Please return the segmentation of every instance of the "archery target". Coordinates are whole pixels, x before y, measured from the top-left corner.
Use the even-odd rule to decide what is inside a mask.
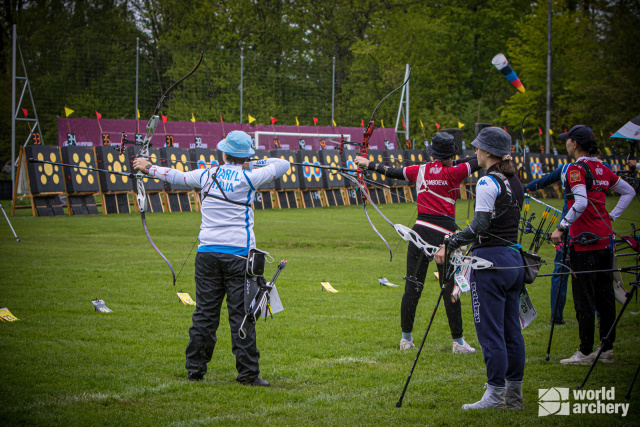
[[[56,165],[28,163],[26,165],[29,176],[30,188],[32,194],[65,192],[63,177],[63,167]],[[32,158],[43,161],[57,162],[61,163],[60,153],[57,146],[35,145],[25,147],[26,158]]]
[[[189,172],[191,163],[188,159],[189,155],[189,150],[178,147],[163,147],[159,149],[160,157],[160,164],[165,167],[175,169],[181,172]],[[165,181],[164,186],[166,191],[189,191],[193,189],[185,185],[171,184]]]
[[[164,191],[164,182],[156,179],[143,178],[143,182],[146,192]],[[148,161],[153,164],[160,166],[161,162],[159,150],[158,148],[149,148],[149,157]],[[125,147],[125,154],[129,161],[129,170],[135,172],[132,165],[133,160],[136,158],[136,151],[135,147]],[[135,191],[137,191],[137,184],[135,179],[133,179],[133,186]]]
[[[276,190],[291,189],[299,189],[300,187],[299,171],[300,167],[296,165],[291,165],[291,166],[284,175],[274,181]],[[271,150],[271,157],[284,159],[292,163],[296,162],[295,155],[297,154],[293,151],[282,149]]]
[[[118,149],[111,146],[103,146],[94,147],[96,160],[98,168],[111,171],[131,173],[129,154],[127,153],[120,155]],[[124,191],[132,191],[135,187],[135,181],[126,176],[104,173],[99,173],[99,179],[100,187],[102,192]],[[132,149],[129,146],[127,150]]]
[[[387,162],[390,167],[397,168],[402,168],[409,165],[405,163],[404,150],[387,150],[385,155],[386,157],[385,161]],[[386,178],[385,183],[391,186],[402,186],[409,185],[409,182],[405,180],[398,180],[390,178]]]
[[[301,189],[315,189],[323,187],[322,176],[322,169],[312,166],[320,164],[318,151],[301,150],[296,152],[296,159],[297,163],[302,163],[305,165],[299,168],[299,180]]]
[[[331,149],[329,150],[319,150],[319,156],[321,159],[323,164],[334,167],[342,167],[344,166],[341,162],[339,151]],[[344,178],[340,174],[336,173],[330,173],[333,171],[326,171],[322,174],[323,188],[329,188],[344,187]],[[352,167],[356,167],[355,166],[352,161]]]
[[[359,151],[355,150],[343,150],[342,159],[342,163],[349,169],[355,171],[350,175],[356,177],[356,173],[357,167],[354,161],[355,157],[357,157]],[[346,179],[344,181],[345,187],[356,187],[356,184],[350,180]]]
[[[191,170],[202,169],[202,170],[219,166],[219,161],[216,157],[216,151],[205,148],[189,148],[189,154],[190,164]]]
[[[85,169],[66,168],[64,174],[67,192],[71,193],[86,192],[99,192],[98,176],[98,172],[92,171]],[[95,153],[91,147],[67,146],[60,148],[61,159],[64,163],[76,165],[82,167],[96,168]]]

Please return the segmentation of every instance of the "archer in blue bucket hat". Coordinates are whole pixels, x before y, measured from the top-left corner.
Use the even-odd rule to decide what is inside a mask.
[[[251,137],[246,132],[240,131],[230,131],[226,138],[220,141],[217,146],[217,149],[231,156],[242,159],[251,157],[255,152],[251,145]]]

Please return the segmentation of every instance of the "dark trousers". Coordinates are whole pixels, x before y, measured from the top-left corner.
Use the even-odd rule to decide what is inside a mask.
[[[423,285],[407,280],[405,284],[405,290],[401,304],[401,324],[402,332],[408,333],[413,331],[414,322],[417,306],[422,293]],[[443,296],[445,308],[451,333],[453,339],[461,338],[463,334],[460,299],[456,303],[452,303],[450,299],[454,284],[453,277],[446,285]],[[424,284],[429,266],[429,260],[424,256],[420,256],[422,250],[416,247],[413,243],[409,243],[407,255],[407,264],[406,273],[407,277],[416,276],[418,282]],[[426,242],[432,245],[437,246],[443,243],[445,237],[442,233],[417,224],[412,227]],[[446,218],[445,224],[439,223],[436,225],[455,230],[455,226],[450,219]],[[442,270],[442,266],[438,265],[439,276],[443,274]],[[416,265],[420,260],[420,265],[416,274]]]
[[[519,297],[524,281],[524,268],[513,268],[498,270],[489,269],[483,270],[472,270],[471,279],[471,285],[474,319],[478,340],[482,348],[487,374],[487,382],[494,386],[505,387],[505,379],[511,381],[522,381],[525,363],[525,347],[519,322]],[[505,246],[498,246],[475,249],[473,255],[493,262],[495,267],[506,267],[521,266],[523,261],[520,252]]]
[[[566,301],[568,279],[569,275],[566,274],[562,275],[557,275],[557,273],[564,272],[569,272],[566,268],[558,263],[562,263],[562,255],[563,251],[556,251],[556,255],[554,261],[554,275],[551,280],[550,303],[551,301],[551,320],[554,321],[554,315],[553,311],[556,303],[556,297],[558,294],[558,288],[560,288],[560,294],[559,294],[557,311],[555,314],[555,319],[563,320],[563,312]],[[568,265],[568,262],[564,263]]]
[[[601,341],[608,334],[615,320],[616,315],[615,300],[613,285],[613,274],[609,272],[578,274],[572,279],[572,291],[579,329],[580,345],[580,351],[586,355],[590,354],[593,350],[595,327],[595,310],[600,314],[600,337]],[[612,253],[607,249],[592,251],[575,251],[572,245],[571,250],[571,263],[575,272],[593,270],[612,269]],[[603,352],[611,349],[615,340],[615,329],[609,343],[603,343]]]
[[[192,325],[189,330],[190,340],[186,349],[186,368],[191,375],[202,376],[207,372],[207,364],[211,359],[217,341],[216,332],[219,325],[222,303],[226,293],[232,344],[232,351],[236,358],[236,366],[238,373],[237,380],[242,382],[254,380],[259,374],[259,352],[256,346],[255,324],[245,321],[246,339],[240,339],[238,332],[244,316],[244,292],[246,260],[237,256],[219,253],[197,253],[195,265],[196,299],[197,305],[192,317]]]

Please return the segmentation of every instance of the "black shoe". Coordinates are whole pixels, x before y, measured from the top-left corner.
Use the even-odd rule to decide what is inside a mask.
[[[188,380],[195,381],[199,381],[203,380],[203,375],[189,372],[187,378]]]
[[[562,319],[555,319],[550,321],[557,325],[564,325],[566,322]]]
[[[261,386],[266,387],[270,386],[270,383],[264,380],[259,377],[255,377],[255,379],[250,380],[241,382],[243,385],[254,386]]]

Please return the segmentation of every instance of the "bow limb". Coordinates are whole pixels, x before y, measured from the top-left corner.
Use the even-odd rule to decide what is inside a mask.
[[[176,276],[173,268],[171,264],[165,256],[161,252],[157,247],[153,241],[148,230],[146,222],[145,212],[141,210],[141,215],[143,227],[146,235],[151,245],[155,251],[159,254],[169,267],[171,271],[173,278],[173,284],[175,287],[176,280]]]

